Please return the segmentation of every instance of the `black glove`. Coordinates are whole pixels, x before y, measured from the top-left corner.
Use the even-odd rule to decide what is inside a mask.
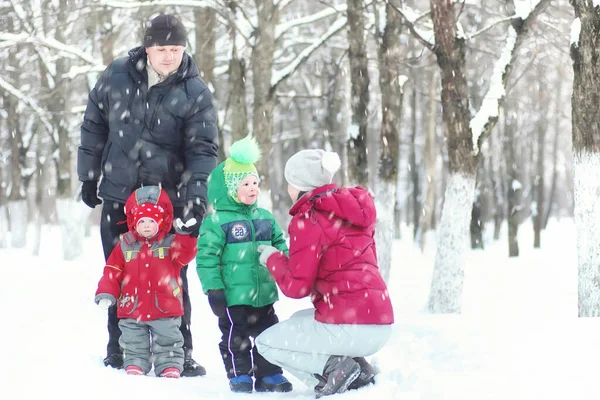
[[[196,238],[199,236],[199,231],[204,215],[204,208],[199,201],[194,201],[190,200],[187,206],[185,206],[183,211],[183,215],[181,219],[184,224],[184,226],[180,228],[183,233],[189,233],[191,237]],[[191,224],[188,222],[192,219],[195,219],[195,223]]]
[[[209,304],[215,316],[220,317],[225,316],[227,307],[225,295],[222,289],[216,290],[208,290],[208,298]]]
[[[102,204],[102,202],[97,196],[97,181],[84,181],[82,184],[81,193],[81,197],[83,202],[89,207],[93,209],[98,205]]]

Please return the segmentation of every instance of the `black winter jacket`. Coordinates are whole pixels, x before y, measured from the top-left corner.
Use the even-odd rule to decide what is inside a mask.
[[[81,145],[78,150],[78,175],[80,181],[98,180],[102,176],[98,195],[105,200],[125,203],[130,194],[141,185],[161,185],[167,192],[175,207],[181,207],[189,201],[200,204],[203,212],[206,208],[206,181],[217,162],[217,139],[216,116],[211,94],[204,82],[200,80],[198,69],[190,56],[186,52],[178,70],[162,82],[148,88],[146,65],[147,59],[144,46],[130,50],[129,57],[118,58],[108,66],[90,94],[81,129]]]

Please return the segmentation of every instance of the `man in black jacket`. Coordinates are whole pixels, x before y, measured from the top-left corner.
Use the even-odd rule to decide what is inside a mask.
[[[82,186],[82,199],[91,209],[102,203],[101,236],[105,259],[109,256],[119,239],[119,235],[127,231],[124,212],[124,204],[129,196],[136,188],[146,185],[159,185],[167,192],[174,206],[176,216],[187,222],[196,221],[183,228],[197,236],[206,208],[206,181],[217,161],[217,139],[216,116],[211,94],[204,82],[200,80],[198,70],[191,56],[185,52],[186,34],[182,23],[172,15],[160,15],[151,21],[145,33],[143,46],[129,50],[129,56],[117,59],[107,67],[90,94],[81,129],[81,145],[78,150],[78,173]],[[191,303],[188,293],[187,270],[185,265],[181,275],[185,311],[180,328],[184,338],[185,361],[182,376],[200,376],[207,372],[191,358],[192,340],[190,328]],[[122,369],[123,355],[119,343],[120,333],[116,310],[114,305],[108,312],[109,341],[104,365]]]

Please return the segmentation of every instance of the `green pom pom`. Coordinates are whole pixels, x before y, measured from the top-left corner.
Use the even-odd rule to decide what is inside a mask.
[[[237,162],[241,164],[253,164],[260,160],[261,155],[261,151],[259,147],[258,143],[255,138],[250,136],[246,136],[246,137],[238,141],[234,142],[231,146],[229,150],[230,158]]]

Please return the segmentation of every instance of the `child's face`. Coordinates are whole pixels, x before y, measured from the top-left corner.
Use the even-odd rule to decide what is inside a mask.
[[[239,201],[244,204],[249,205],[254,204],[257,200],[260,190],[258,184],[258,179],[255,175],[251,174],[245,177],[240,183],[238,187],[237,196]]]
[[[295,203],[297,201],[300,191],[296,188],[289,184],[287,189],[288,193],[292,201],[292,203]]]
[[[153,219],[149,218],[141,218],[138,222],[136,228],[137,233],[141,236],[145,238],[149,238],[155,236],[158,231],[158,225]]]

